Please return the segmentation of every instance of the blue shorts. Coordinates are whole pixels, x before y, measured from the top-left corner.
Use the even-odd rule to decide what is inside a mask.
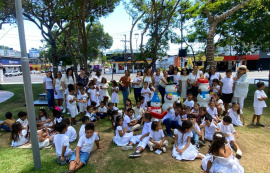
[[[80,150],[80,162],[84,163],[84,165],[86,165],[88,161],[90,154],[86,152],[81,152]],[[68,162],[74,161],[76,158],[76,149],[72,154],[70,158],[70,161]]]

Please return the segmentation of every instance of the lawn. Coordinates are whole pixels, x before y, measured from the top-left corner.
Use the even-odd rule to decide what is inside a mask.
[[[166,137],[169,142],[169,146],[167,152],[160,155],[150,152],[148,148],[142,154],[142,158],[131,159],[127,156],[133,151],[123,151],[111,142],[114,134],[109,120],[105,120],[96,126],[96,130],[101,134],[101,145],[105,148],[98,150],[94,147],[89,159],[89,163],[77,172],[162,172],[199,172],[200,170],[201,160],[189,161],[177,161],[171,157],[171,153],[173,142],[172,138]],[[254,126],[246,125],[242,127],[236,127],[240,137],[237,140],[243,152],[243,156],[240,162],[245,169],[245,172],[268,172],[270,168],[270,160],[269,156],[270,152],[269,148],[270,146],[270,109],[268,106],[264,111],[261,121],[266,124],[265,128]],[[41,150],[42,167],[39,171],[34,171],[32,153],[30,149],[15,149],[10,147],[9,134],[0,130],[0,144],[1,172],[20,172],[24,173],[35,172],[62,172],[68,170],[68,165],[64,166],[60,166],[56,164],[54,148]],[[24,96],[23,85],[0,85],[0,90],[4,90],[14,92],[14,96],[5,102],[0,104],[0,120],[3,120],[5,112],[11,111],[16,119],[18,111],[26,111]],[[253,114],[253,95],[256,88],[254,85],[250,85],[250,89],[248,97],[245,101],[244,116],[246,124],[249,123]],[[41,84],[33,84],[34,99],[37,99],[39,93],[43,92],[43,88]],[[206,146],[200,149],[201,153],[206,154],[208,147]],[[117,108],[123,108],[121,92],[119,96],[121,102]],[[71,144],[71,148],[74,149],[77,141]],[[130,97],[134,101],[133,91]],[[270,101],[267,99],[267,105],[270,106]],[[80,125],[74,126],[78,130]],[[36,114],[39,108],[40,107],[36,107]]]

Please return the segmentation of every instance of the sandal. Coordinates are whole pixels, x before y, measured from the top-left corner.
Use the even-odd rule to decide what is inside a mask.
[[[257,124],[259,123],[255,124],[262,127],[265,127],[265,125],[261,123]]]
[[[251,122],[250,125],[255,126],[254,122]]]

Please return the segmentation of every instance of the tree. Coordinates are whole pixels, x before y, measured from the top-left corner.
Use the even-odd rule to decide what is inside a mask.
[[[16,19],[15,10],[15,1],[13,0],[1,0],[0,3],[0,29],[2,28],[2,24],[8,23],[11,24],[16,22],[15,17]]]

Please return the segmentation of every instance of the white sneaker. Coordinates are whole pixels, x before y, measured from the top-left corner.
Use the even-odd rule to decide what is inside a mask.
[[[161,147],[162,150],[165,154],[166,150],[166,147]]]
[[[133,148],[133,146],[129,145],[124,145],[126,146],[122,146],[122,150],[132,150]]]
[[[66,109],[63,109],[62,113],[66,113]]]
[[[152,150],[153,152],[153,147],[152,146],[149,147],[151,152]]]
[[[240,149],[236,151],[236,155],[242,156],[242,151]]]

